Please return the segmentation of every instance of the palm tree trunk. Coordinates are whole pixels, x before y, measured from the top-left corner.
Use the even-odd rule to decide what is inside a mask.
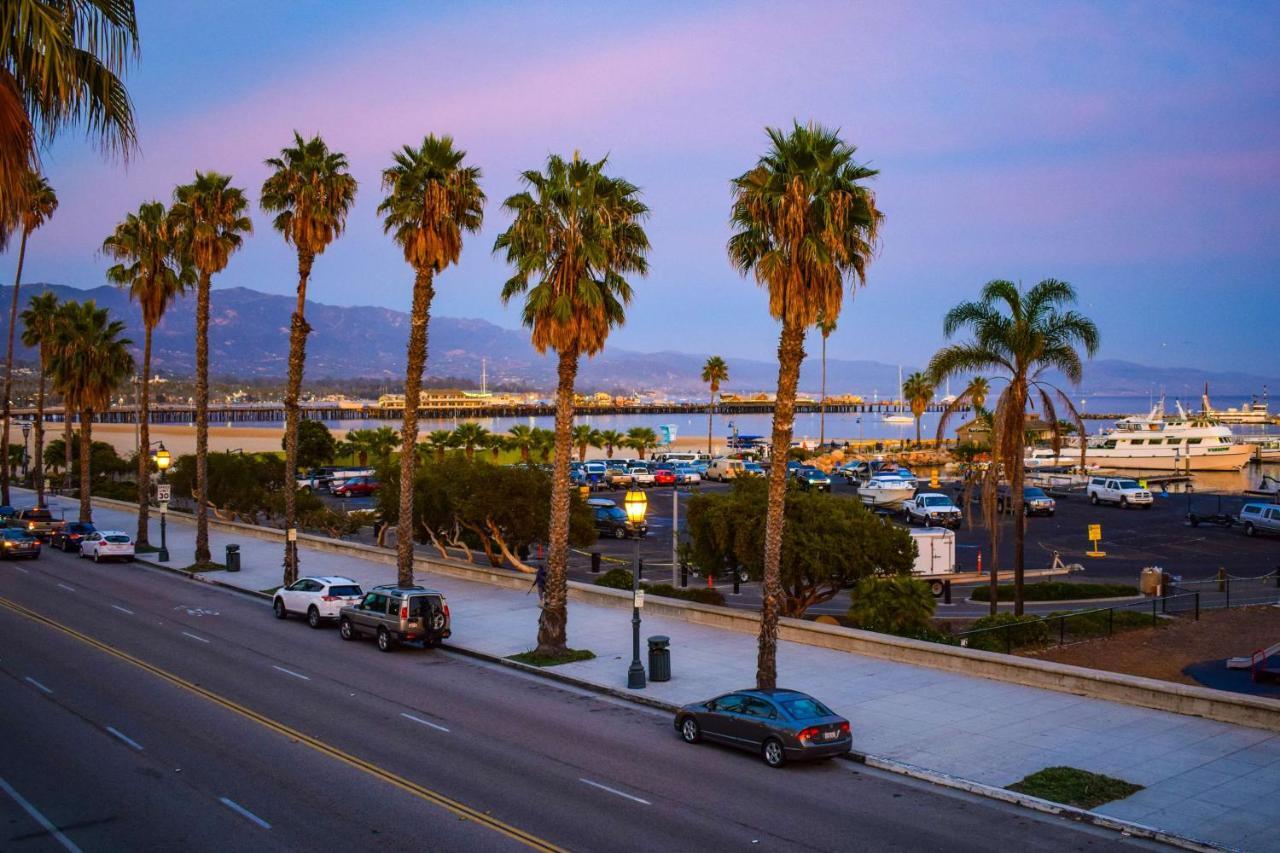
[[[917,448],[921,447],[922,442],[921,439],[921,415],[915,415],[916,439],[916,444]]]
[[[81,413],[80,446],[79,450],[80,466],[79,522],[92,522],[92,513],[90,489],[91,474],[90,469],[92,422],[93,413],[92,409],[84,409]]]
[[[71,489],[73,460],[72,442],[73,434],[72,424],[73,416],[69,405],[64,394],[63,404],[64,416],[64,463],[63,482],[62,486],[64,494],[69,494]]]
[[[298,251],[298,281],[296,307],[291,319],[290,344],[287,387],[284,400],[285,416],[285,455],[284,520],[285,530],[290,531],[296,528],[297,463],[299,418],[300,414],[299,399],[304,367],[306,338],[310,330],[304,315],[307,285],[314,257],[306,252]],[[286,536],[285,546],[283,584],[287,586],[297,580],[299,565],[297,543]]]
[[[431,269],[424,268],[416,271],[411,311],[411,325],[407,351],[407,365],[405,387],[405,401],[401,439],[399,513],[397,528],[397,554],[398,582],[402,585],[411,585],[413,581],[414,559],[414,491],[417,456],[418,411],[422,377],[427,357],[428,331],[431,303],[434,295]]]
[[[820,434],[819,449],[825,446],[825,420],[826,396],[826,362],[827,334],[823,333],[822,338],[821,363],[820,419]]]
[[[1024,513],[1024,500],[1025,464],[1024,460],[1025,434],[1024,430],[1018,430],[1014,440],[1014,458],[1010,461],[1011,475],[1010,494],[1012,505],[1014,532],[1015,615],[1022,615],[1024,611],[1024,582],[1025,560],[1026,520]],[[1023,409],[1019,408],[1020,414]]]
[[[778,349],[779,373],[774,415],[770,467],[769,472],[764,554],[763,595],[760,632],[758,642],[757,689],[770,689],[777,686],[776,650],[779,612],[783,594],[780,571],[786,492],[786,463],[793,432],[794,411],[800,367],[804,356],[804,329],[797,324],[784,321]]]
[[[0,461],[0,501],[5,505],[11,505],[10,494],[10,475],[9,442],[11,407],[13,357],[19,298],[19,290],[29,232],[24,228],[22,233],[10,311],[4,385],[3,414],[3,426],[0,445],[3,449]]]
[[[559,354],[555,431],[555,455],[553,468],[546,583],[544,599],[539,621],[536,655],[556,657],[567,654],[567,570],[570,505],[569,461],[571,452],[574,387],[578,365],[578,352],[567,350]]]
[[[708,422],[708,455],[712,455],[713,451],[712,447],[713,441],[713,420],[715,409],[715,395],[716,389],[712,387],[709,401]]]
[[[199,281],[196,320],[196,514],[197,527],[194,559],[196,563],[211,562],[211,555],[208,539],[208,398],[209,394],[208,377],[209,360],[208,345],[208,335],[210,304],[211,274],[202,270]]]
[[[143,363],[139,401],[139,445],[137,483],[138,487],[138,522],[135,547],[149,545],[149,511],[151,466],[150,459],[149,418],[149,388],[151,369],[152,343],[153,327],[145,325]]]
[[[38,385],[37,406],[37,415],[34,427],[35,440],[34,461],[34,472],[37,495],[37,507],[45,507],[45,480],[43,450],[44,432],[46,377],[44,366],[43,344],[40,353],[41,368]]]

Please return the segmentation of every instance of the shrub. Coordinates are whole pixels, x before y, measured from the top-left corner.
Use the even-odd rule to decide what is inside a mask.
[[[1047,581],[1024,585],[1024,601],[1060,601],[1081,599],[1132,596],[1139,595],[1139,590],[1131,585],[1116,584],[1074,583],[1055,581]],[[973,590],[971,597],[974,601],[990,601],[990,586],[981,586]],[[1004,584],[999,587],[999,601],[1014,601],[1014,584]]]
[[[679,588],[668,584],[657,584],[646,587],[647,593],[651,595],[667,597],[713,605],[723,606],[725,602],[724,595],[717,589],[702,587]]]
[[[1026,614],[1019,616],[1009,613],[1000,613],[993,616],[984,617],[976,621],[970,630],[974,631],[1011,626],[1003,630],[988,630],[981,633],[967,635],[968,647],[998,652],[1011,651],[1023,648],[1045,646],[1048,642],[1048,628],[1044,621],[1038,617]]]
[[[594,581],[595,585],[614,589],[629,590],[633,589],[633,576],[630,570],[615,568],[606,572]]]
[[[137,484],[132,481],[117,481],[104,479],[91,483],[91,496],[124,501],[137,501]]]
[[[1058,617],[1067,617],[1065,621],[1065,633],[1075,638],[1107,635],[1111,631],[1122,631],[1153,627],[1153,621],[1150,613],[1139,610],[1114,609],[1111,616],[1107,610],[1087,611],[1059,611],[1049,614],[1049,619],[1054,621],[1049,627],[1058,631]],[[1154,626],[1161,627],[1166,621],[1157,619]]]
[[[904,636],[919,636],[930,630],[935,608],[935,601],[925,581],[905,576],[867,577],[858,582],[851,594],[852,604],[846,616],[857,627],[867,630]]]

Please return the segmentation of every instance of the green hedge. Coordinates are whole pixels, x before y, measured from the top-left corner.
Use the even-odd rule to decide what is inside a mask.
[[[991,630],[976,634],[967,634],[968,648],[1002,652],[1047,645],[1049,637],[1048,626],[1038,617],[1026,614],[1019,616],[1009,613],[1000,613],[994,616],[983,617],[975,622],[970,631],[1014,625],[1006,630]]]
[[[1139,595],[1139,589],[1131,585],[1086,583],[1072,583],[1057,581],[1049,581],[1028,584],[1024,585],[1024,601],[1058,601],[1097,598],[1106,598]],[[1003,584],[998,587],[999,601],[1014,601],[1014,584]],[[974,589],[970,597],[976,601],[990,601],[990,586],[982,586]]]
[[[606,572],[594,581],[594,585],[615,589],[626,590],[631,590],[633,587],[633,576],[631,571],[625,569],[615,568]]]
[[[1048,616],[1055,621],[1050,627],[1054,630],[1058,630],[1056,617],[1067,616],[1065,628],[1066,633],[1074,638],[1106,635],[1109,631],[1120,631],[1153,627],[1153,620],[1149,610],[1136,609],[1132,610],[1114,609],[1111,617],[1106,610],[1081,612],[1063,611],[1054,612]],[[1167,622],[1157,618],[1154,623],[1154,627],[1163,627]]]
[[[725,602],[724,596],[719,590],[705,587],[690,587],[682,589],[667,584],[646,585],[646,591],[650,595],[674,598],[707,604],[724,606]]]

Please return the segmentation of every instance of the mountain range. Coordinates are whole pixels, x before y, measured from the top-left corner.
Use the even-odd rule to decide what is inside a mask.
[[[307,318],[313,329],[307,344],[307,376],[317,378],[360,377],[387,379],[389,389],[402,384],[409,315],[403,312],[370,306],[341,307],[308,302]],[[539,355],[530,345],[527,331],[501,327],[486,320],[432,316],[429,331],[428,376],[464,378],[478,385],[484,360],[490,386],[506,384],[550,390],[555,384],[555,357]],[[212,291],[210,334],[211,372],[220,377],[282,378],[287,368],[289,320],[294,298],[237,287]],[[1182,396],[1198,392],[1207,381],[1216,395],[1232,396],[1256,394],[1266,385],[1280,389],[1280,377],[1182,367],[1152,367],[1114,359],[1098,359],[1087,364],[1085,393],[1120,396],[1147,396],[1153,388]],[[580,389],[625,392],[656,390],[677,395],[706,393],[699,375],[707,354],[664,351],[647,353],[611,347],[593,359],[584,360],[579,375]],[[153,367],[158,373],[181,376],[194,372],[194,295],[176,300],[154,333]],[[900,366],[871,360],[828,359],[828,392],[892,395]],[[140,312],[121,289],[107,286],[84,289],[36,282],[22,287],[23,304],[32,294],[49,289],[61,299],[94,300],[128,325],[129,335],[140,347],[143,337]],[[771,359],[727,358],[732,391],[772,390],[776,385],[777,364]],[[816,392],[820,382],[820,360],[811,353],[802,370],[801,389]],[[11,287],[0,286],[0,306],[9,306]],[[17,342],[19,360],[34,361],[34,355]],[[8,311],[0,315],[0,335],[7,335]],[[764,341],[760,351],[772,355],[775,341]],[[907,373],[924,365],[901,365]]]

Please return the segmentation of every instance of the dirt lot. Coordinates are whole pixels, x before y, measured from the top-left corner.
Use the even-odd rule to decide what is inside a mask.
[[[1129,631],[1110,637],[1047,650],[1036,655],[1040,659],[1194,685],[1200,683],[1181,671],[1188,665],[1208,660],[1248,655],[1254,650],[1280,642],[1280,606],[1261,606],[1203,612],[1199,623],[1185,617],[1161,629],[1144,629]]]

